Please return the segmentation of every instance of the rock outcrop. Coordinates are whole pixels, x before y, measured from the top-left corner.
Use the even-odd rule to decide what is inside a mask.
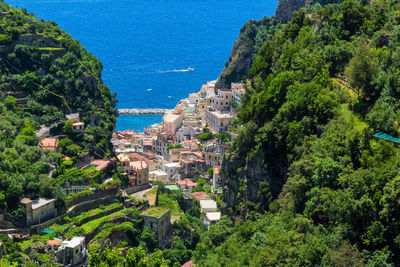
[[[279,22],[286,22],[290,20],[293,12],[298,10],[308,4],[311,0],[279,0],[279,2],[275,14],[271,19],[267,17],[258,21],[250,20],[242,27],[238,38],[233,46],[229,60],[225,63],[225,67],[217,80],[216,87],[217,89],[226,88],[230,88],[231,82],[238,82],[247,75],[253,61],[254,56],[258,53],[260,46],[256,44],[257,38],[262,41],[268,40],[269,36],[263,36],[259,28],[263,27],[267,28],[266,32],[273,34],[274,28],[269,26],[274,26]]]
[[[279,0],[277,8],[274,17],[275,17],[280,21],[285,22],[290,20],[293,12],[298,10],[303,7],[308,3],[308,0]]]
[[[256,26],[259,22],[251,20],[241,28],[239,36],[234,45],[231,52],[231,55],[226,65],[219,77],[216,83],[216,88],[230,88],[230,83],[240,81],[242,76],[247,74],[252,62],[252,56],[254,52],[254,39],[257,33],[257,28]]]
[[[259,204],[264,210],[268,210],[269,205],[273,199],[279,195],[286,180],[284,173],[286,174],[285,164],[278,159],[274,168],[269,168],[264,164],[265,151],[261,149],[250,159],[236,156],[228,154],[223,161],[221,171],[221,180],[223,191],[223,208],[224,212],[233,215],[232,212],[236,211],[235,213],[243,218],[247,216],[248,205],[255,205]],[[277,170],[281,174],[276,176],[277,169],[282,168],[285,170]]]

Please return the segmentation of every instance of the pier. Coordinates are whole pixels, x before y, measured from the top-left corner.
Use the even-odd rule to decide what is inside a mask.
[[[149,114],[147,115],[156,114],[163,114],[171,110],[169,109],[165,109],[157,108],[151,109],[153,108],[146,108],[144,109],[118,109],[118,113],[121,115],[144,115]]]

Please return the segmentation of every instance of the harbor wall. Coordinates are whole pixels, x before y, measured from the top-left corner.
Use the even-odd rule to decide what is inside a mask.
[[[155,108],[154,109],[148,108],[144,109],[118,109],[118,113],[121,115],[133,115],[158,114],[163,114],[170,110],[171,109],[167,109]]]

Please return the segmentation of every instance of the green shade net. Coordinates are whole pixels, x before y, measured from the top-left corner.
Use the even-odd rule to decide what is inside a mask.
[[[42,233],[47,234],[55,234],[55,232],[51,230],[43,230]]]
[[[165,185],[165,188],[170,190],[173,191],[179,190],[179,188],[175,185]]]
[[[374,137],[375,137],[389,141],[397,143],[400,143],[400,138],[396,138],[390,135],[385,133],[380,132],[375,134],[374,133]]]

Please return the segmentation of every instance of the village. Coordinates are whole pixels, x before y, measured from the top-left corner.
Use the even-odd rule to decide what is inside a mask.
[[[112,243],[115,225],[135,227],[134,218],[128,213],[134,209],[138,209],[145,226],[149,227],[155,234],[160,244],[167,244],[173,230],[172,224],[189,208],[197,204],[200,208],[202,221],[206,228],[222,219],[218,206],[222,192],[220,174],[223,157],[229,143],[236,137],[232,131],[232,122],[236,117],[236,109],[245,91],[243,83],[232,83],[231,89],[216,90],[214,80],[203,85],[200,90],[179,101],[173,110],[166,110],[161,123],[146,127],[143,134],[130,130],[114,132],[111,140],[114,156],[101,159],[96,159],[87,152],[79,151],[63,158],[59,167],[52,166],[49,171],[49,177],[62,166],[70,166],[71,171],[59,176],[60,183],[69,200],[66,210],[57,210],[57,200],[52,198],[35,198],[24,197],[20,202],[26,212],[20,228],[10,223],[4,215],[0,215],[0,223],[10,228],[0,229],[0,233],[7,234],[11,238],[26,244],[25,253],[34,251],[47,256],[51,262],[66,265],[80,265],[88,260],[88,245],[97,242],[104,248],[107,241]],[[40,137],[39,147],[44,150],[59,152],[68,138],[62,135],[54,136],[54,127],[44,126],[35,133]],[[78,138],[85,134],[85,125],[80,119],[79,113],[67,115],[71,133]],[[121,188],[114,179],[115,175],[109,172],[112,166],[116,166],[128,181],[128,186]],[[92,187],[89,182],[75,181],[76,172],[95,181],[101,186]],[[34,250],[31,245],[31,240],[39,238],[47,246]],[[109,228],[104,227],[105,223],[116,220],[116,224]],[[183,196],[176,200],[179,193]],[[76,221],[80,216],[85,219]],[[0,240],[0,256],[2,248]],[[124,237],[129,244],[129,238]],[[191,266],[189,261],[186,266]]]

